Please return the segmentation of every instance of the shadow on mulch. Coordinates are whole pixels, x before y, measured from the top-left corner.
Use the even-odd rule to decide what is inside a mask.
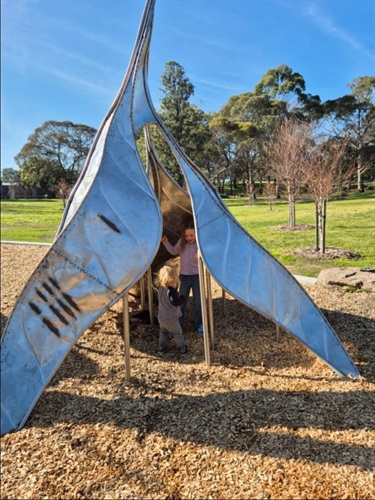
[[[275,328],[272,322],[236,301],[226,301],[226,315],[223,315],[221,299],[214,299],[215,327],[217,331],[217,344],[212,356],[213,363],[250,369],[258,378],[254,380],[254,390],[242,390],[198,396],[180,394],[174,390],[168,377],[148,381],[132,376],[131,390],[123,378],[118,379],[113,399],[78,395],[53,388],[59,381],[73,376],[84,384],[88,381],[93,385],[100,368],[85,352],[104,354],[103,350],[86,346],[78,341],[67,357],[34,409],[25,427],[47,428],[63,423],[83,426],[110,423],[121,429],[135,430],[138,442],[145,447],[150,434],[156,432],[166,437],[185,442],[283,459],[304,460],[325,464],[357,465],[365,469],[373,468],[373,455],[369,447],[316,438],[304,434],[305,428],[331,432],[374,429],[372,394],[360,390],[315,392],[303,390],[285,391],[262,388],[262,376],[270,376],[270,372],[259,370],[261,363],[264,368],[309,367],[317,359],[298,341],[282,331],[280,343],[275,341]],[[375,380],[375,338],[369,334],[374,330],[374,321],[364,317],[323,309],[322,311],[359,367],[362,375],[368,380]],[[131,348],[152,356],[157,342],[158,328],[147,325],[136,325],[131,328]],[[111,329],[107,331],[104,318],[102,324],[93,325],[91,335],[116,336],[121,343],[123,334],[122,313],[111,311]],[[195,362],[187,358],[184,362],[193,365],[204,360],[203,341],[197,334],[187,333],[191,348],[189,356],[197,356]],[[71,439],[68,428],[59,438],[71,442],[69,446],[87,448],[89,438]],[[201,383],[203,374],[193,368],[185,377],[190,385]],[[192,324],[192,306],[187,312],[187,322]],[[274,373],[274,377],[293,378],[297,376]]]
[[[87,349],[76,343],[74,348],[73,348],[65,359],[62,366],[57,371],[49,383],[49,386],[55,386],[59,384],[59,382],[65,379],[80,377],[80,384],[90,383],[90,385],[100,371],[99,364],[80,351],[80,349]]]
[[[226,314],[223,314],[221,299],[213,299],[213,305],[215,336],[215,349],[211,355],[211,362],[215,364],[230,365],[245,367],[252,367],[261,366],[266,369],[276,368],[281,369],[292,367],[303,367],[307,368],[315,363],[317,357],[303,345],[300,341],[287,332],[280,330],[280,342],[276,341],[276,328],[273,322],[235,300],[227,300],[226,305]],[[359,364],[358,368],[362,376],[371,382],[375,382],[375,321],[365,317],[330,310],[320,309],[355,363]],[[158,327],[142,324],[131,325],[131,347],[143,353],[154,354],[157,347],[158,333]],[[193,363],[192,358],[197,358],[197,362],[201,362],[204,357],[202,336],[193,333],[192,304],[187,311],[186,322],[188,332],[184,334],[191,353],[184,362]],[[171,338],[171,351],[164,357],[168,362],[179,359]],[[123,318],[120,312],[117,316],[117,326],[119,335],[123,336]]]
[[[313,393],[304,391],[279,392],[265,389],[195,396],[177,395],[171,399],[141,396],[135,399],[124,396],[109,401],[100,398],[76,396],[61,392],[47,392],[39,403],[26,426],[47,427],[61,423],[84,425],[89,424],[112,423],[120,429],[132,429],[137,431],[137,440],[147,446],[148,434],[155,432],[172,439],[202,445],[278,458],[309,460],[313,462],[350,465],[357,465],[369,470],[374,465],[371,449],[365,446],[321,440],[297,434],[307,428],[328,431],[342,431],[368,429],[374,429],[371,396],[365,397],[362,391]],[[75,447],[88,444],[83,441],[71,443]],[[277,425],[281,431],[266,430]],[[79,407],[79,418],[73,411]]]
[[[1,331],[1,335],[2,335],[6,324],[8,319],[8,316],[7,316],[2,313],[0,313],[1,318],[0,316]]]

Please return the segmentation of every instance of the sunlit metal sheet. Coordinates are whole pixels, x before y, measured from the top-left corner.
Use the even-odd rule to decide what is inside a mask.
[[[153,260],[159,248],[162,231],[162,218],[159,203],[140,159],[135,140],[137,129],[152,120],[149,107],[144,104],[145,67],[144,59],[147,55],[152,24],[154,1],[150,0],[147,4],[131,63],[118,96],[99,130],[78,183],[70,199],[55,241],[28,281],[9,319],[2,338],[1,363],[1,434],[5,433],[22,427],[43,390],[74,343],[90,324],[100,316],[140,279]]]

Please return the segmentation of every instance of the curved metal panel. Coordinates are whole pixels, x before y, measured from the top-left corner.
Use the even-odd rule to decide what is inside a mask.
[[[303,288],[286,268],[244,230],[230,212],[215,189],[201,172],[191,161],[183,151],[155,111],[145,86],[145,95],[150,112],[170,147],[184,174],[188,186],[192,204],[198,243],[203,261],[209,272],[226,291],[245,304],[273,321],[299,340],[325,363],[342,376],[360,377],[358,370],[328,322]]]
[[[147,4],[133,58],[120,93],[95,140],[82,176],[70,200],[55,242],[27,282],[9,319],[2,338],[1,363],[1,434],[5,433],[22,427],[43,390],[74,343],[87,327],[134,285],[148,268],[159,248],[162,229],[162,218],[158,201],[146,174],[138,154],[135,137],[136,130],[152,118],[148,107],[143,107],[145,78],[144,58],[148,51],[154,1]]]
[[[309,296],[288,270],[246,232],[233,217],[226,206],[213,187],[205,177],[183,152],[161,120],[156,117],[163,133],[184,173],[192,200],[197,238],[203,261],[210,273],[225,290],[245,304],[273,321],[291,334],[300,341],[330,367],[342,376],[360,377],[359,372],[330,325]]]
[[[149,127],[147,124],[145,130],[145,142],[147,154],[147,172],[151,183],[158,198],[163,216],[163,232],[171,242],[177,242],[181,235],[181,228],[184,220],[193,219],[192,207],[189,194],[179,186],[164,168],[161,163],[153,146]],[[164,245],[160,245],[158,252],[152,264],[153,271],[156,272],[167,261],[171,259],[170,253],[165,249]]]

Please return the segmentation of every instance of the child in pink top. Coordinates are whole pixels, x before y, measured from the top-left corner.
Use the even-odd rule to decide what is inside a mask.
[[[195,329],[199,334],[203,334],[202,315],[200,290],[197,251],[198,249],[196,240],[194,222],[189,222],[183,226],[181,238],[173,246],[165,235],[161,240],[166,249],[173,255],[180,254],[180,293],[187,298],[181,307],[182,315],[180,319],[180,323],[183,328],[184,324],[186,303],[192,288],[194,307],[194,323]]]

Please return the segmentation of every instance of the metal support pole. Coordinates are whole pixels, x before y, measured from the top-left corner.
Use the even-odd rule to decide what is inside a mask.
[[[205,292],[204,271],[204,267],[202,259],[198,250],[198,257],[199,277],[201,297],[202,312],[203,326],[204,331],[203,335],[204,339],[204,346],[206,366],[210,368],[210,356],[209,333],[209,328],[207,315],[206,296]]]
[[[125,363],[125,378],[126,382],[130,382],[130,336],[129,317],[128,294],[127,292],[123,297],[123,319],[124,341]]]
[[[223,316],[227,315],[226,314],[226,293],[224,289],[222,287],[222,306]]]
[[[149,307],[150,323],[151,326],[154,326],[154,322],[153,303],[153,298],[152,277],[152,271],[151,266],[150,266],[147,271],[148,285],[148,303]]]
[[[212,294],[211,283],[211,277],[209,272],[206,267],[205,269],[206,277],[207,290],[208,312],[210,332],[211,344],[211,348],[214,349],[215,347],[214,323],[213,312]]]
[[[145,291],[144,274],[139,281],[140,286],[141,302],[141,310],[143,311],[145,308]]]
[[[278,324],[276,324],[276,342],[280,342],[280,328]]]

